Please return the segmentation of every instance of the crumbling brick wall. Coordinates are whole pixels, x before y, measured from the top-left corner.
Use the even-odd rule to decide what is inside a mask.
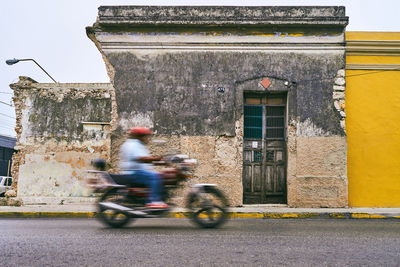
[[[110,154],[110,137],[111,129],[116,120],[112,118],[112,107],[113,89],[111,85],[98,83],[88,84],[75,83],[71,84],[38,83],[27,77],[20,77],[18,82],[9,86],[14,90],[14,102],[16,113],[17,152],[13,158],[12,174],[15,179],[14,188],[17,192],[17,196],[22,198],[38,198],[51,197],[55,198],[88,196],[90,192],[85,185],[86,170],[90,167],[90,161],[94,158],[101,157],[109,160]]]

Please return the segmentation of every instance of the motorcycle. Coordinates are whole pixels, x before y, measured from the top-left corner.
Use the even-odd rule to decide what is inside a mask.
[[[97,159],[91,162],[97,170],[88,171],[97,174],[95,178],[90,179],[89,186],[93,188],[95,193],[100,193],[101,195],[97,203],[97,218],[107,225],[116,228],[122,227],[132,220],[139,218],[156,218],[168,215],[171,208],[163,209],[149,209],[145,207],[150,190],[141,184],[137,184],[130,176],[122,174],[115,174],[105,171],[106,167],[106,162],[101,159]],[[213,228],[221,226],[227,220],[227,211],[228,203],[225,197],[215,184],[195,184],[191,188],[189,193],[186,198],[186,206],[188,216],[194,223],[203,228]],[[158,165],[162,164],[168,167],[160,171],[160,175],[163,183],[163,188],[161,196],[162,200],[172,206],[175,204],[168,202],[171,198],[171,192],[176,189],[183,186],[183,182],[187,181],[191,176],[191,171],[196,162],[194,159],[190,159],[185,155],[171,155],[164,157],[164,161],[156,163]]]

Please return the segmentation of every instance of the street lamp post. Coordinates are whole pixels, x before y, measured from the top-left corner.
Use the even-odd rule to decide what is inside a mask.
[[[21,61],[32,61],[40,67],[56,84],[57,83],[53,78],[53,77],[48,74],[50,73],[46,73],[48,72],[42,68],[34,59],[17,59],[16,58],[12,59],[6,60],[6,64],[11,65],[13,65]]]

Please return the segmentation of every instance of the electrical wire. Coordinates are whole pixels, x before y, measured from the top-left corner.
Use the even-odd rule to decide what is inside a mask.
[[[14,130],[14,127],[11,126],[11,127],[3,125],[0,125],[0,129],[1,128],[9,130]]]
[[[0,113],[0,115],[2,115],[9,118],[13,119],[17,119],[16,118],[3,113]]]
[[[400,68],[394,68],[396,69],[378,70],[380,71],[368,72],[362,73],[350,75],[347,75],[343,78],[347,78],[359,76],[370,75],[374,74],[379,73],[390,71],[399,71],[400,69]],[[304,82],[318,81],[329,80],[334,80],[331,78],[322,78],[318,79],[302,80],[296,82],[292,82],[296,84]]]
[[[240,84],[251,80],[264,78],[266,77],[273,78],[279,80],[286,81],[294,85],[302,83],[311,82],[321,81],[332,80],[332,82],[335,78],[330,77],[325,78],[298,80],[300,81],[287,80],[284,78],[277,77],[267,74],[264,74],[260,75],[254,76],[244,80],[237,81],[234,83],[239,84]],[[342,78],[348,78],[358,76],[369,75],[390,71],[399,71],[400,69],[400,68],[397,68],[393,69],[389,69],[376,71],[370,72],[372,71],[357,74],[347,75]]]
[[[15,127],[16,123],[14,122],[8,122],[6,123],[2,122],[2,124],[0,126],[2,125],[6,127]]]
[[[9,105],[7,106],[13,107],[14,107],[14,106],[5,102],[1,101],[0,100],[0,104]]]
[[[363,73],[350,75],[346,76],[346,78],[349,77],[359,76],[366,75],[374,74],[388,71],[396,71],[400,70],[400,68],[395,68],[397,69],[392,69],[382,70],[378,71],[370,72]]]
[[[16,125],[16,123],[2,121],[1,124],[1,125],[5,127],[9,127],[14,128]]]

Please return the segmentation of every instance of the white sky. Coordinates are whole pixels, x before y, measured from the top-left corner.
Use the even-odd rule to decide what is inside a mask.
[[[399,16],[400,0],[302,0],[282,0],[278,1],[266,0],[249,0],[245,1],[225,0],[173,0],[149,0],[143,1],[101,0],[6,0],[1,2],[0,19],[0,34],[2,38],[0,44],[0,101],[11,104],[12,91],[9,87],[10,84],[18,81],[18,76],[28,76],[39,82],[53,82],[32,61],[23,62],[10,66],[6,65],[5,60],[13,58],[34,58],[57,82],[109,82],[103,61],[98,50],[86,36],[85,27],[90,26],[95,22],[97,15],[97,8],[102,5],[187,5],[272,6],[308,6],[346,6],[346,13],[350,21],[346,31],[400,31],[400,21]],[[6,116],[15,117],[14,108],[0,102],[0,134],[15,136],[14,130],[15,120]]]

